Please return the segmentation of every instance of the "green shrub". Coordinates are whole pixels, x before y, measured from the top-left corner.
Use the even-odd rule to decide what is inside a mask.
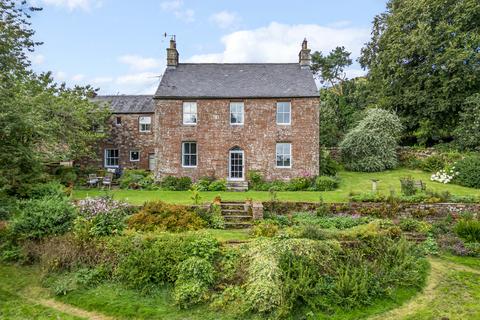
[[[159,201],[152,202],[147,202],[139,212],[131,216],[128,220],[128,225],[129,227],[137,230],[150,231],[157,229],[165,231],[181,232],[189,230],[197,230],[203,228],[205,225],[204,221],[194,212],[188,209],[184,206],[169,204]]]
[[[78,176],[77,177],[76,169],[72,167],[65,167],[61,166],[56,169],[54,173],[56,177],[60,182],[62,184],[65,186],[70,186],[74,184],[77,180]]]
[[[300,191],[309,189],[312,184],[312,180],[311,178],[303,177],[298,177],[290,180],[287,185],[286,190],[289,191]]]
[[[320,175],[325,176],[335,176],[339,170],[340,166],[337,161],[336,161],[331,157],[329,152],[322,148],[320,151],[319,171]]]
[[[349,200],[353,202],[385,202],[388,198],[384,195],[379,193],[373,192],[364,192],[366,193],[352,194],[350,195]]]
[[[154,188],[154,181],[153,174],[148,171],[139,169],[125,169],[122,174],[118,181],[121,189],[150,189]]]
[[[71,274],[67,274],[60,277],[52,284],[52,288],[55,295],[58,296],[63,296],[77,289],[77,287],[75,279],[73,275]]]
[[[422,243],[420,247],[422,251],[423,251],[425,255],[437,255],[438,253],[438,245],[436,239],[432,236],[428,236],[426,240]]]
[[[427,222],[416,220],[418,219],[406,218],[402,218],[400,219],[400,223],[399,225],[402,231],[413,232],[417,232],[421,233],[426,234],[430,231],[432,227]]]
[[[258,237],[273,237],[277,234],[279,230],[279,226],[274,221],[268,220],[264,220],[259,223],[253,227],[251,232],[253,236]]]
[[[434,173],[444,169],[446,165],[446,163],[444,159],[445,158],[440,155],[431,155],[422,161],[420,167],[423,171],[430,172]]]
[[[372,219],[368,217],[339,216],[319,217],[310,213],[297,213],[293,215],[292,220],[295,224],[307,226],[316,226],[327,229],[331,228],[340,229],[347,229],[356,226],[369,223]]]
[[[419,158],[413,154],[406,154],[401,160],[401,165],[406,168],[414,170],[415,169],[420,169],[423,162],[422,163],[422,159]]]
[[[210,208],[209,207],[210,215],[209,226],[214,229],[224,229],[225,227],[225,221],[221,212],[221,208],[220,205],[216,204],[212,204]]]
[[[73,230],[78,237],[85,240],[90,237],[97,237],[113,235],[120,234],[126,226],[125,218],[126,216],[124,211],[118,210],[114,210],[104,213],[98,214],[89,220],[84,217],[77,217],[74,221],[74,226]]]
[[[226,191],[226,181],[223,179],[219,179],[221,180],[216,180],[212,182],[211,183],[208,188],[208,191]]]
[[[460,118],[457,126],[454,132],[455,142],[461,149],[470,150],[480,150],[480,123],[479,119],[480,111],[480,93],[476,93],[465,100],[463,107],[463,112],[460,113]]]
[[[67,196],[65,188],[62,184],[57,181],[53,181],[41,184],[37,184],[31,187],[28,197],[32,199],[40,199],[46,197],[56,197],[63,198]]]
[[[404,177],[400,179],[401,189],[402,194],[406,196],[411,196],[416,194],[417,192],[417,188],[415,184],[415,180],[411,177]]]
[[[172,176],[165,176],[167,177],[163,178],[160,184],[162,189],[164,190],[175,191],[185,191],[190,189],[192,184],[192,181],[190,177],[179,177],[179,178]]]
[[[247,172],[247,179],[249,183],[249,187],[254,190],[257,190],[260,185],[264,183],[264,179],[262,175],[259,171],[251,170]]]
[[[7,195],[1,192],[0,193],[0,221],[4,220],[8,220],[12,215],[18,211],[18,203],[16,198]]]
[[[454,169],[454,170],[459,173],[455,176],[454,181],[456,183],[463,186],[475,188],[480,189],[480,156],[470,156],[461,160],[456,163]]]
[[[465,248],[468,252],[468,254],[469,256],[478,257],[480,258],[480,242],[469,242],[471,243],[466,243],[464,244]]]
[[[177,279],[186,280],[186,270],[191,271],[198,275],[201,280],[212,279],[211,268],[205,267],[205,263],[198,263],[198,258],[211,264],[219,252],[219,242],[209,234],[180,234],[162,233],[148,236],[136,235],[124,237],[111,238],[111,248],[117,252],[118,262],[115,273],[119,280],[128,286],[145,290],[167,283],[175,283]],[[185,260],[196,258],[184,264],[180,273],[179,268]],[[181,290],[185,293],[192,297],[192,291]]]
[[[468,242],[480,242],[480,220],[474,219],[461,219],[461,220],[457,222],[454,228],[455,233],[459,236],[464,239]]]
[[[195,257],[191,257],[181,262],[178,266],[178,275],[173,293],[173,297],[176,304],[182,308],[186,308],[207,300],[209,296],[209,287],[213,282],[215,278],[215,271],[211,263],[206,259]]]
[[[320,176],[315,179],[315,190],[320,191],[331,191],[337,189],[339,185],[339,183],[337,179],[333,177],[324,176]]]
[[[18,237],[32,239],[40,239],[52,235],[60,235],[65,233],[70,230],[74,219],[76,215],[76,210],[66,198],[48,197],[47,198],[26,200],[20,203],[20,213],[14,217],[11,228],[13,233]]]
[[[394,114],[388,111],[380,109],[370,109],[365,116],[354,129],[348,132],[344,139],[340,144],[343,163],[348,170],[366,172],[376,172],[394,168],[397,164],[397,156],[396,152],[397,142],[403,127],[402,126],[399,118]]]
[[[215,180],[213,177],[201,177],[194,185],[196,186],[197,190],[198,191],[202,192],[203,191],[209,191],[209,187],[211,183]]]
[[[297,237],[299,238],[303,238],[315,240],[324,240],[328,239],[328,234],[321,228],[315,225],[306,225],[301,227],[298,233]]]

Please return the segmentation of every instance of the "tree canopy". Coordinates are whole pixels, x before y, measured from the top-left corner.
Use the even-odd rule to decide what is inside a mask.
[[[362,50],[360,62],[363,67],[369,70],[368,77],[377,105],[382,108],[396,111],[404,120],[408,134],[421,143],[435,143],[451,139],[453,130],[458,124],[460,112],[467,98],[480,91],[480,0],[390,0],[387,5],[387,11],[375,17],[371,39]]]
[[[0,149],[0,190],[16,195],[41,177],[43,163],[47,161],[67,159],[72,160],[91,155],[94,142],[103,137],[101,130],[109,114],[108,108],[90,102],[89,98],[95,91],[91,86],[70,88],[63,84],[56,84],[50,73],[35,74],[31,69],[28,55],[39,43],[33,40],[34,31],[30,28],[29,15],[41,9],[28,7],[25,1],[20,3],[12,1],[0,0],[0,66],[2,70],[0,77]]]

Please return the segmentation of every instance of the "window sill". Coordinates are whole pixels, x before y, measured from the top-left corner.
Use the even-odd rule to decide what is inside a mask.
[[[196,166],[186,166],[182,165],[182,168],[186,168],[189,169],[187,168],[193,169],[198,167]]]
[[[276,169],[290,169],[293,167],[291,166],[276,166]]]
[[[196,123],[182,123],[183,126],[195,126],[198,124]]]
[[[276,123],[277,125],[282,126],[291,126],[291,123]]]

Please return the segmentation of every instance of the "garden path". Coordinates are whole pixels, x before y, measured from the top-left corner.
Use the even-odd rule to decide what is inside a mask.
[[[431,258],[429,259],[431,267],[430,274],[427,280],[427,284],[423,291],[411,300],[400,307],[385,313],[368,318],[368,320],[389,320],[412,319],[416,319],[417,315],[423,314],[425,310],[431,310],[436,301],[443,300],[441,296],[445,288],[443,288],[442,281],[452,275],[452,272],[465,272],[472,273],[476,275],[480,275],[480,270],[452,262],[437,258]],[[454,300],[449,303],[456,303]],[[449,319],[447,316],[445,319]]]

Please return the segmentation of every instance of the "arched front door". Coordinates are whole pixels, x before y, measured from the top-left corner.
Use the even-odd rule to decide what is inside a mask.
[[[237,147],[233,147],[235,148],[230,149],[229,154],[229,171],[228,169],[229,177],[228,175],[229,180],[243,181],[244,179],[244,165],[245,161],[244,156],[244,152],[241,148]]]

